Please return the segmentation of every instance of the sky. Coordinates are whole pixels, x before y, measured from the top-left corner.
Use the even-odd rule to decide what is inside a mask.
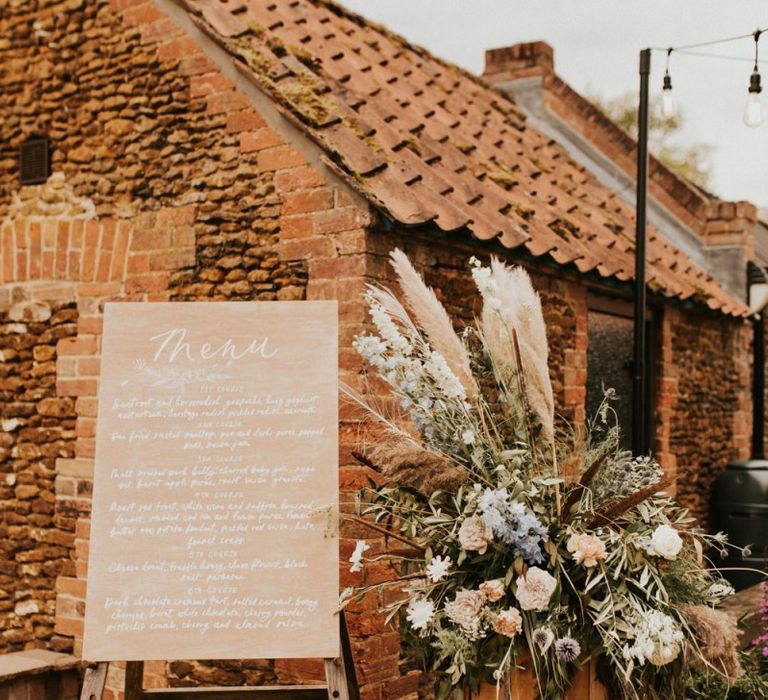
[[[340,0],[348,8],[380,22],[416,44],[475,73],[482,73],[485,49],[543,39],[555,48],[555,71],[577,91],[609,98],[638,88],[638,52],[645,47],[679,46],[752,33],[757,28],[768,29],[768,0],[523,0]],[[747,128],[742,122],[752,64],[748,61],[724,60],[673,53],[670,66],[676,102],[684,123],[674,140],[681,145],[704,143],[714,146],[709,189],[724,199],[749,201],[768,208],[768,32],[760,41],[763,81],[763,112],[767,120],[758,128]],[[754,40],[750,38],[698,50],[753,60]],[[662,51],[652,56],[651,90],[660,94],[666,56]]]

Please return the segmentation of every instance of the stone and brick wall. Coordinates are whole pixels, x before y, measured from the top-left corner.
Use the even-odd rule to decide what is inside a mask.
[[[73,554],[69,568],[58,577],[56,631],[78,655],[81,650],[97,398],[101,319],[105,300],[245,300],[340,299],[342,344],[348,345],[360,326],[365,227],[370,221],[369,207],[311,164],[306,154],[287,141],[190,40],[150,3],[61,0],[16,8],[7,21],[9,41],[0,45],[0,85],[14,97],[12,110],[3,116],[9,139],[4,141],[0,182],[0,214],[11,217],[0,235],[4,248],[0,300],[25,292],[45,298],[65,298],[78,309],[77,335],[59,346],[57,394],[74,405],[76,414],[71,454],[62,455],[56,465],[57,501],[71,519]],[[150,663],[145,666],[145,686],[235,685],[308,680],[316,667],[253,660],[225,662],[186,661]],[[48,133],[52,140],[54,170],[59,173],[50,184],[16,191],[16,148],[31,133]],[[397,681],[397,663],[383,675],[360,674],[366,692],[380,695],[383,680]],[[123,671],[117,663],[110,670],[108,699],[117,697]],[[18,69],[34,56],[40,65],[25,83]],[[29,37],[35,26],[54,35],[42,45]],[[342,376],[351,361],[342,350]],[[51,198],[68,206],[47,207]],[[397,637],[389,632],[389,648]]]
[[[90,510],[96,405],[99,368],[98,352],[103,300],[119,296],[147,300],[167,277],[165,256],[173,244],[141,234],[146,222],[141,216],[134,219],[139,229],[134,237],[134,222],[46,217],[32,212],[28,218],[17,218],[1,225],[0,310],[2,314],[1,357],[3,441],[0,463],[5,547],[3,559],[3,650],[35,647],[79,653],[85,592],[84,580],[87,544],[82,541],[83,518]],[[30,202],[45,195],[46,186],[25,188],[23,201]],[[195,251],[175,239],[174,256]],[[178,227],[170,221],[166,229],[172,237]],[[169,216],[162,209],[157,216]]]
[[[54,632],[56,606],[55,585],[57,577],[73,575],[74,518],[56,502],[56,460],[73,456],[76,414],[73,399],[57,397],[56,386],[57,345],[72,339],[76,333],[77,310],[70,304],[51,304],[21,301],[0,312],[0,418],[3,431],[0,435],[0,654],[38,646],[61,651],[72,651],[72,638]]]
[[[661,430],[664,434],[662,455],[673,455],[677,476],[677,497],[705,527],[709,524],[710,498],[714,479],[732,459],[746,459],[749,455],[751,427],[750,364],[749,346],[751,335],[747,326],[735,321],[693,312],[671,308],[667,310],[663,339],[662,362],[665,368],[660,379],[663,389],[659,404]]]

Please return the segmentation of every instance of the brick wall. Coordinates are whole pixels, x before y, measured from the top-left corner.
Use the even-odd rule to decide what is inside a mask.
[[[8,650],[38,646],[78,653],[82,634],[87,548],[82,517],[90,512],[101,321],[104,300],[119,297],[139,300],[157,298],[169,280],[166,267],[191,254],[194,260],[194,240],[186,245],[176,233],[184,225],[174,221],[187,215],[162,209],[157,212],[167,237],[150,235],[146,230],[155,220],[140,215],[134,221],[50,219],[34,214],[30,219],[20,218],[1,224],[0,307],[3,311],[1,376],[3,380],[2,411],[4,434],[0,465],[3,472],[3,523],[7,544],[4,554],[6,600],[3,639]],[[32,201],[46,189],[33,187],[24,190],[25,201]]]

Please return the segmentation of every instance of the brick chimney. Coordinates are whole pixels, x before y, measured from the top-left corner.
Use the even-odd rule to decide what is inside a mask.
[[[711,247],[740,246],[744,247],[747,260],[754,260],[754,233],[758,215],[757,209],[753,204],[743,201],[731,202],[713,199],[705,230],[705,237],[707,245]]]
[[[487,50],[485,54],[485,65],[483,77],[492,84],[496,84],[531,76],[539,76],[554,72],[554,49],[544,41],[534,41],[536,42],[521,43],[506,47]]]

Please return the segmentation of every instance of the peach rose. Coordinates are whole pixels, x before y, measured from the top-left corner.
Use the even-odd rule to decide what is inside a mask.
[[[519,578],[515,594],[520,604],[521,609],[527,611],[540,611],[546,609],[557,584],[556,579],[547,572],[537,567],[530,567],[525,575]]]
[[[458,625],[471,636],[476,635],[480,628],[482,608],[486,601],[486,597],[484,593],[478,590],[462,590],[457,591],[454,601],[445,604],[444,609],[446,614],[451,621]]]
[[[479,590],[482,591],[490,602],[496,602],[505,596],[505,587],[503,579],[495,579],[493,580],[486,581],[479,585]]]
[[[523,622],[520,612],[516,608],[512,607],[500,612],[493,621],[493,629],[500,634],[512,638],[516,636],[522,630]]]
[[[484,554],[487,550],[488,544],[493,541],[493,536],[492,529],[479,516],[473,516],[463,521],[458,534],[458,538],[461,545],[465,550],[472,551],[476,551],[480,554]]]
[[[582,564],[588,568],[596,566],[598,561],[606,559],[606,550],[605,545],[597,536],[581,533],[574,533],[570,537],[567,543],[567,549],[573,555],[574,561],[578,564]]]

